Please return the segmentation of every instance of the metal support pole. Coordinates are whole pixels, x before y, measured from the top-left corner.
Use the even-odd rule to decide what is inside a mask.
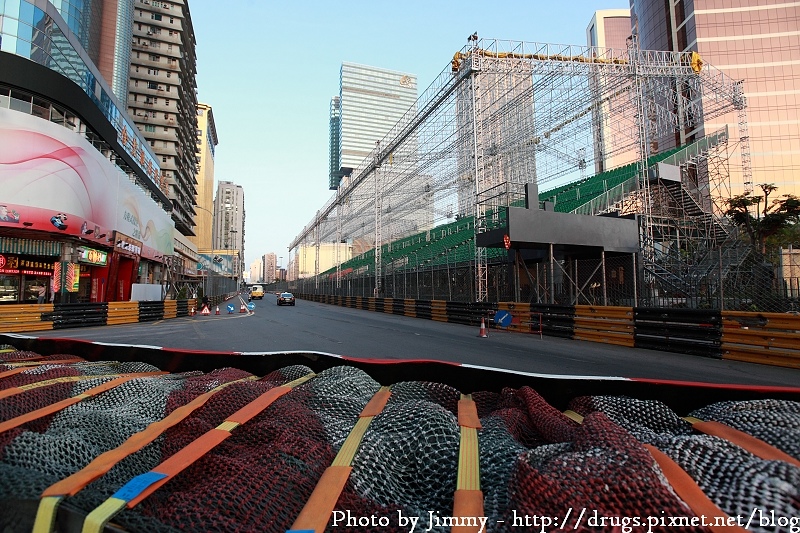
[[[722,255],[722,250],[721,246],[718,250],[718,260],[719,284],[718,289],[720,297],[720,311],[724,311],[724,282],[723,278]]]
[[[554,247],[551,242],[549,245],[549,252],[550,270],[549,274],[550,278],[549,282],[550,286],[550,305],[555,303],[554,289],[555,291],[554,274]]]
[[[633,284],[633,301],[634,307],[638,307],[639,304],[638,299],[638,292],[637,287],[638,279],[637,272],[636,255],[635,253],[631,255],[632,259]]]
[[[602,280],[601,278],[602,288],[603,306],[608,306],[607,297],[607,283],[606,268],[605,251],[603,250],[601,251],[602,271]]]

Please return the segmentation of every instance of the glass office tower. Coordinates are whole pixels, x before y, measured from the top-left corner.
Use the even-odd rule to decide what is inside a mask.
[[[332,100],[331,119],[331,127],[338,120],[338,135],[331,134],[331,147],[338,143],[338,153],[334,154],[331,149],[331,158],[336,157],[336,161],[331,163],[331,169],[356,168],[374,149],[377,141],[380,141],[415,103],[417,99],[417,80],[415,75],[374,67],[344,62],[341,67],[338,118],[333,108],[336,97]],[[331,179],[331,189],[338,188],[338,181]]]
[[[640,48],[679,51],[697,51],[704,61],[713,65],[735,80],[743,80],[748,105],[747,112],[753,183],[774,183],[779,189],[779,193],[800,194],[800,51],[800,4],[780,0],[684,0],[665,2],[661,0],[630,0],[632,27],[637,31]],[[698,136],[716,131],[727,124],[732,137],[736,138],[737,116],[732,114],[702,125],[697,131],[685,134]],[[741,192],[742,182],[734,173],[738,165],[731,164],[733,193]]]

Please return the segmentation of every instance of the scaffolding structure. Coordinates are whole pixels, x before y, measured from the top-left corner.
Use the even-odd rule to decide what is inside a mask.
[[[637,215],[640,223],[643,281],[658,293],[683,290],[686,278],[713,274],[701,266],[712,254],[736,241],[735,231],[721,216],[722,201],[730,196],[730,152],[728,130],[706,134],[704,123],[731,114],[740,127],[734,143],[739,145],[745,181],[750,181],[746,109],[742,86],[692,53],[638,50],[634,39],[626,50],[487,39],[473,35],[395,127],[379,142],[371,155],[341,181],[339,189],[290,244],[290,252],[337,242],[336,288],[342,277],[337,244],[346,242],[354,255],[373,249],[376,279],[385,268],[393,271],[411,263],[409,256],[384,264],[382,246],[459,219],[472,218],[476,235],[502,226],[505,207],[525,205],[525,183],[536,183],[540,192],[585,179],[586,170],[606,171],[625,164],[636,164],[635,177],[572,209],[576,213],[593,215],[612,212]],[[473,276],[472,301],[488,300],[487,249],[475,245],[470,264]],[[651,158],[672,149],[678,151],[654,167]],[[375,295],[381,296],[381,281],[375,280]],[[740,259],[738,251],[728,259],[731,265]],[[320,277],[319,257],[313,275]],[[713,275],[724,275],[718,267]]]

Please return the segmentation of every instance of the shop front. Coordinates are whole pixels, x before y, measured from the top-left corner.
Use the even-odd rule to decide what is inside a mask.
[[[0,305],[11,304],[47,302],[51,301],[53,292],[52,285],[54,269],[61,253],[61,243],[49,241],[43,241],[5,237],[0,237]]]

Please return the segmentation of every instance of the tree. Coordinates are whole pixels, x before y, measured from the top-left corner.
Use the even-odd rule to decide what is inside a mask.
[[[749,238],[753,251],[762,255],[766,255],[766,242],[768,238],[795,224],[800,218],[800,198],[790,194],[783,195],[769,203],[769,196],[778,189],[774,184],[758,184],[764,196],[747,193],[735,196],[727,201],[727,209],[725,213],[736,225],[744,230]],[[753,215],[753,207],[755,207],[755,215]]]

